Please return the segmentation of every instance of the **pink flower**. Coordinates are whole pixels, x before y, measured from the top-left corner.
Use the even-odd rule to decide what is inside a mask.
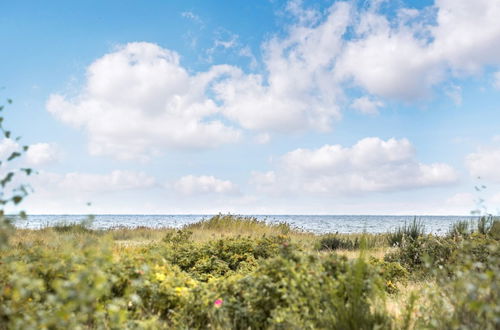
[[[214,306],[217,307],[221,307],[223,303],[223,300],[221,299],[217,299],[216,301],[215,299]]]

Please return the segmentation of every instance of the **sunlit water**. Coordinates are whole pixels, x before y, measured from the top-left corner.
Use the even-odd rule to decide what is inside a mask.
[[[407,222],[413,221],[414,216],[357,215],[258,215],[253,216],[269,223],[276,223],[285,222],[296,228],[306,231],[317,233],[359,233],[363,232],[374,233],[382,233],[391,231]],[[105,229],[119,227],[127,227],[132,228],[141,226],[154,228],[165,227],[180,228],[185,225],[209,218],[212,215],[95,215],[90,227],[97,229]],[[87,220],[88,216],[76,215],[29,215],[27,220],[15,219],[14,224],[18,227],[36,229],[61,224],[78,223]],[[423,222],[427,233],[444,234],[453,223],[463,220],[473,220],[472,216],[416,216]]]

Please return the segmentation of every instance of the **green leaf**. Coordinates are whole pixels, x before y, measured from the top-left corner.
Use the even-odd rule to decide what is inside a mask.
[[[14,173],[13,172],[9,172],[0,182],[0,185],[3,187],[5,187],[6,184],[11,181],[14,176]]]
[[[6,138],[10,138],[11,132],[9,131],[5,131],[4,134]]]
[[[23,197],[18,195],[12,197],[12,201],[17,205],[18,204],[22,201]]]
[[[13,152],[7,159],[7,161],[10,161],[22,155],[20,154],[22,153],[17,152]]]

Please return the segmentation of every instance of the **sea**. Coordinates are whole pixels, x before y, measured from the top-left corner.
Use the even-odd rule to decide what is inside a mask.
[[[425,225],[425,232],[440,235],[444,235],[453,223],[460,221],[474,221],[478,218],[471,216],[433,216],[423,215],[419,216],[407,215],[244,215],[256,218],[268,223],[287,223],[292,227],[300,230],[319,234],[330,233],[383,233],[390,232],[403,225],[412,222],[415,218]],[[186,225],[210,218],[212,215],[107,215],[90,216],[84,215],[29,215],[26,219],[14,218],[13,222],[16,227],[23,228],[37,229],[62,224],[84,223],[95,229],[110,229],[122,227],[130,228],[141,227],[162,228],[166,227],[173,228],[181,228]]]

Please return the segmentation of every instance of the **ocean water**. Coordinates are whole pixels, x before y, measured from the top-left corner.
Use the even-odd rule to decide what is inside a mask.
[[[314,233],[360,233],[364,232],[373,233],[382,233],[391,231],[407,222],[412,222],[415,216],[360,215],[254,215],[252,216],[269,223],[278,223],[285,222],[295,228]],[[106,229],[120,227],[127,227],[131,228],[140,226],[156,228],[162,227],[181,228],[185,225],[209,218],[212,215],[95,215],[90,227],[97,229]],[[20,228],[27,228],[36,229],[61,224],[79,223],[86,220],[89,216],[79,215],[29,215],[26,220],[14,219],[14,225]],[[473,216],[417,216],[424,224],[427,233],[444,234],[453,223],[463,220],[475,220]]]

